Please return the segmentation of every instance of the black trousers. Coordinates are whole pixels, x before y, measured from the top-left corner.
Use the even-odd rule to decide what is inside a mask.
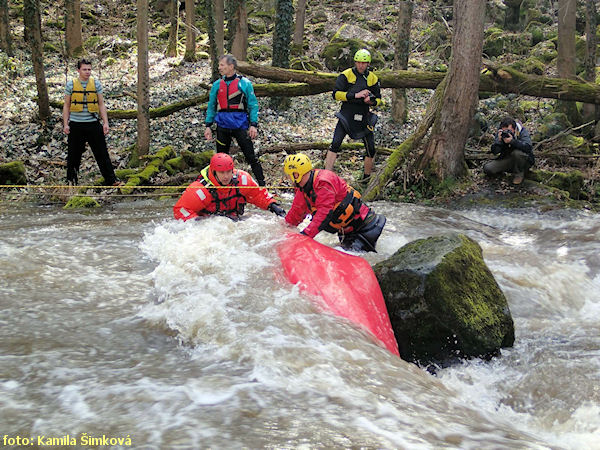
[[[250,138],[246,129],[232,129],[222,128],[217,126],[216,137],[216,152],[229,153],[232,140],[232,138],[235,138],[243,153],[247,162],[250,166],[258,184],[263,187],[265,184],[263,169],[254,152],[253,142]]]
[[[509,172],[518,176],[524,176],[527,170],[531,167],[531,163],[527,154],[519,150],[513,150],[510,154],[504,158],[490,161],[485,164],[483,168],[485,174],[489,176],[499,175],[504,172]]]
[[[111,185],[117,180],[114,171],[108,152],[105,138],[102,126],[99,121],[93,122],[69,122],[70,132],[68,136],[67,175],[67,181],[77,184],[78,180],[78,173],[85,147],[86,142],[89,144],[104,180],[105,185]]]
[[[338,120],[334,133],[332,141],[330,150],[334,153],[339,153],[343,140],[348,133],[340,121]],[[362,139],[363,143],[365,147],[365,156],[370,157],[375,157],[375,145],[374,136],[373,132],[368,132]]]

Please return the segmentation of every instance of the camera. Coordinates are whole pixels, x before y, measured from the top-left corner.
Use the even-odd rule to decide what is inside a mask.
[[[509,130],[507,129],[505,129],[501,131],[501,137],[502,139],[511,137],[515,138],[514,137],[513,133]]]
[[[369,102],[373,104],[376,103],[376,98],[374,94],[373,93],[369,93]]]

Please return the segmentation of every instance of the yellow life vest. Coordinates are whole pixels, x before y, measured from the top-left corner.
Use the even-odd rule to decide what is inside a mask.
[[[73,90],[71,96],[71,112],[83,112],[83,105],[87,105],[88,112],[93,113],[98,113],[99,111],[98,97],[96,91],[94,79],[90,75],[85,90],[84,89],[81,82],[77,77],[73,81]]]

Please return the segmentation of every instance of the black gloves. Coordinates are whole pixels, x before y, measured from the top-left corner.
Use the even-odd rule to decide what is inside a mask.
[[[277,215],[281,217],[285,217],[287,212],[276,203],[271,203],[268,207],[269,210]]]

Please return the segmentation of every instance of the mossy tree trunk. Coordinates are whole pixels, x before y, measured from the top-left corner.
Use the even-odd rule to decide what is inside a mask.
[[[170,17],[170,21],[168,43],[167,48],[165,53],[167,57],[177,57],[178,51],[177,51],[179,23],[179,0],[171,0]]]
[[[214,2],[210,0],[205,0],[206,21],[207,25],[207,32],[209,40],[209,52],[211,60],[211,80],[215,80],[219,78],[218,64],[220,55],[218,52],[216,39],[215,18]]]
[[[185,0],[186,34],[186,47],[184,56],[184,60],[191,62],[196,61],[196,38],[195,15],[195,0]]]
[[[230,2],[233,9],[233,19],[228,26],[232,27],[229,33],[232,33],[231,46],[231,53],[239,60],[245,61],[247,57],[248,39],[248,24],[247,17],[246,0],[235,0]]]
[[[598,43],[596,34],[597,24],[597,8],[594,0],[585,0],[586,12],[586,56],[584,65],[585,67],[585,80],[594,83],[596,78],[596,63],[597,47]],[[587,103],[583,105],[583,121],[587,122],[599,119],[600,108],[593,104]]]
[[[413,1],[399,1],[398,6],[397,37],[396,39],[394,63],[394,70],[406,70],[408,66],[408,62],[410,47],[410,32],[412,19]],[[406,89],[392,89],[392,110],[391,112],[392,120],[397,123],[402,123],[406,122],[408,115]]]
[[[297,4],[295,20],[295,25],[293,37],[293,45],[295,49],[297,49],[298,53],[302,53],[304,28],[305,24],[306,10],[307,0],[298,0]]]
[[[470,123],[473,116],[478,98],[485,12],[485,0],[454,0],[454,25],[451,60],[440,112],[433,125],[430,138],[424,152],[418,160],[417,167],[423,170],[428,170],[440,180],[448,178],[458,178],[464,175],[467,170],[464,154]]]
[[[557,66],[559,77],[567,79],[574,79],[576,75],[576,42],[575,38],[576,28],[576,8],[577,4],[576,0],[558,0],[558,49]],[[582,120],[575,103],[566,101],[558,100],[556,108],[557,111],[565,113],[572,125],[577,126],[581,124]]]
[[[5,52],[9,56],[13,56],[12,43],[12,38],[10,32],[9,15],[9,11],[8,4],[7,0],[0,0],[0,49]]]
[[[514,31],[518,31],[520,28],[520,10],[523,0],[504,0],[504,4],[506,5],[504,27],[507,30]]]
[[[219,57],[225,55],[224,48],[224,0],[215,0],[212,2],[214,5],[214,11],[215,33],[215,39],[217,51],[217,56]]]
[[[149,151],[150,136],[149,119],[149,107],[150,103],[149,94],[149,75],[148,52],[148,0],[137,0],[137,33],[138,49],[137,70],[138,74],[137,97],[138,106],[137,111],[137,135],[136,156],[146,155]]]
[[[71,57],[80,53],[81,53],[83,44],[82,37],[81,10],[81,5],[80,0],[65,0],[65,44],[66,56]]]
[[[447,78],[444,78],[437,87],[432,97],[428,103],[425,115],[423,119],[413,134],[408,137],[403,143],[394,150],[382,168],[371,181],[363,195],[364,201],[371,201],[381,196],[385,187],[392,178],[400,166],[406,161],[407,157],[419,147],[423,139],[431,127],[439,113],[443,97],[447,84]]]
[[[50,108],[48,92],[45,76],[42,46],[41,23],[39,11],[39,0],[24,0],[24,20],[27,31],[32,58],[32,62],[36,80],[36,84],[38,96],[37,101],[39,109],[39,116],[41,120],[47,120],[50,116]]]

